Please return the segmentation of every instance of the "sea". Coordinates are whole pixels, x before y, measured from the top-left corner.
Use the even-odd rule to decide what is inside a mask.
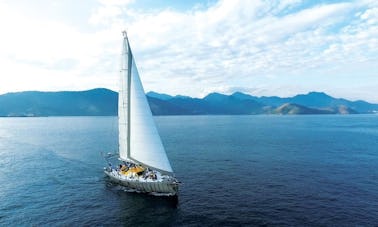
[[[267,115],[237,116],[160,116],[154,118],[176,177],[182,182],[177,198],[160,197],[132,192],[109,181],[102,170],[106,163],[101,154],[117,151],[118,144],[117,117],[48,117],[0,118],[0,226],[378,226],[378,115],[367,115],[305,115],[289,116]]]

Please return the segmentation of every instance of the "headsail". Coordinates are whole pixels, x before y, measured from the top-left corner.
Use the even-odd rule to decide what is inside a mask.
[[[124,32],[124,37],[122,57],[122,66],[121,73],[118,109],[119,119],[119,148],[120,158],[124,160],[132,160],[158,170],[168,173],[172,173],[173,172],[154,122],[152,115],[139,75],[130,47],[126,34]]]

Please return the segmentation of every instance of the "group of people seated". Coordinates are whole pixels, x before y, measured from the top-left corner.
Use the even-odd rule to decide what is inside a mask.
[[[118,173],[119,172],[123,174],[128,175],[130,174],[128,173],[132,173],[131,176],[133,176],[133,177],[137,175],[139,176],[143,176],[144,179],[148,179],[157,180],[157,178],[156,171],[148,168],[145,168],[140,165],[138,165],[134,163],[128,162],[124,162],[124,163],[119,165],[119,168],[116,169]]]
[[[151,170],[150,171],[147,167],[147,171],[145,171],[144,175],[144,179],[148,179],[147,178],[154,180],[157,180],[157,176],[155,171]]]
[[[126,165],[129,164],[128,162],[125,166],[125,164],[120,164],[119,167],[118,171],[125,172],[126,172],[130,169],[129,168],[133,167],[131,165]]]

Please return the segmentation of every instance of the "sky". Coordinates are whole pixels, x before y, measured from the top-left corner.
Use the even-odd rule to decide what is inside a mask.
[[[122,30],[126,29],[145,91],[203,97],[212,91],[228,94],[238,91],[258,96],[276,96],[287,97],[312,91],[324,92],[335,97],[378,103],[378,1],[374,0],[280,0],[116,0],[0,0],[0,93],[34,90],[44,91],[81,90],[103,87],[117,91],[122,41]]]

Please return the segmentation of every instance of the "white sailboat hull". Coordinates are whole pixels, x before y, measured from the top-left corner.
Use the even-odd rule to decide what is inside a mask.
[[[149,193],[154,195],[169,196],[173,196],[177,195],[178,191],[178,183],[173,181],[163,180],[154,180],[144,179],[143,177],[133,178],[126,177],[115,170],[108,171],[107,169],[103,172],[114,182],[132,189],[134,189],[139,192],[145,193]]]

